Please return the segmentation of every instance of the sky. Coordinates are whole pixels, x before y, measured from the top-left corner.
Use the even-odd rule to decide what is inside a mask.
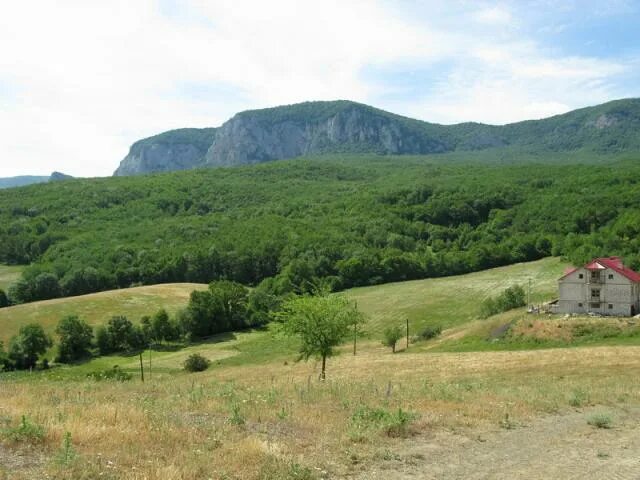
[[[54,1],[6,0],[0,18],[0,177],[31,174],[44,176],[56,170],[76,176],[110,176],[135,140],[175,128],[218,126],[239,111],[311,100],[349,99],[422,120],[447,124],[470,121],[498,124],[549,116],[619,98],[640,97],[640,1],[547,0],[490,2],[478,0],[269,0],[181,0],[60,0]]]

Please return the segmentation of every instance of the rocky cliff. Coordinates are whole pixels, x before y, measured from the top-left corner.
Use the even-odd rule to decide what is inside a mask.
[[[531,154],[580,150],[601,153],[625,151],[640,151],[640,99],[626,99],[586,108],[541,120],[527,121],[501,126],[467,123],[452,125],[440,125],[407,118],[351,101],[311,102],[239,113],[218,128],[173,130],[135,143],[114,175],[127,175],[205,167],[246,165],[307,155],[334,153],[425,154],[513,147]]]
[[[411,154],[444,152],[453,149],[444,137],[446,127],[430,124],[391,114],[363,105],[351,102],[326,102],[320,109],[317,101],[290,106],[281,107],[276,111],[270,109],[240,113],[222,125],[216,135],[216,139],[206,154],[205,162],[209,166],[228,166],[259,163],[271,160],[326,153],[354,153],[373,152],[383,154]]]
[[[118,176],[137,175],[147,173],[191,169],[202,165],[207,151],[213,142],[215,135],[216,128],[195,129],[187,128],[170,131],[138,141],[132,145],[128,154],[121,162],[119,167],[113,175]]]

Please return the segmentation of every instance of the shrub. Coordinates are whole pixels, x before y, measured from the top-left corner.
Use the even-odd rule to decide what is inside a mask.
[[[429,326],[425,328],[420,332],[419,337],[422,340],[428,340],[436,337],[440,335],[442,331],[442,327],[438,325],[434,326]]]
[[[578,388],[573,391],[569,399],[569,404],[574,407],[581,407],[589,402],[589,395],[585,390]]]
[[[27,443],[38,443],[43,440],[45,432],[43,427],[32,422],[27,416],[23,415],[18,426],[4,430],[3,433],[5,437],[8,440],[12,442]]]
[[[393,326],[395,327],[390,327],[384,330],[382,343],[386,346],[391,347],[393,354],[396,350],[396,345],[398,341],[402,338],[404,334],[402,328],[399,326]]]
[[[607,429],[612,428],[612,418],[610,414],[602,412],[603,413],[598,413],[594,414],[588,418],[587,423],[595,427],[603,429]]]
[[[493,315],[526,305],[526,295],[524,290],[519,284],[508,288],[495,298],[488,298],[482,302],[480,316],[483,318],[487,318]]]
[[[199,372],[207,370],[210,364],[210,361],[201,355],[196,353],[191,355],[185,360],[184,365],[184,369],[190,372]]]

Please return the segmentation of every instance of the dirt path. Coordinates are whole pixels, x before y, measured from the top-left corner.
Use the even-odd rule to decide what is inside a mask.
[[[510,480],[519,479],[557,479],[570,480],[587,479],[640,480],[640,408],[628,409],[594,409],[537,419],[530,424],[509,429],[498,429],[493,431],[468,433],[463,435],[444,432],[403,440],[389,457],[394,458],[377,465],[375,469],[364,471],[350,477],[361,480],[423,479],[427,480],[482,479]],[[588,425],[587,420],[593,413],[605,410],[613,415],[613,429],[601,429]]]

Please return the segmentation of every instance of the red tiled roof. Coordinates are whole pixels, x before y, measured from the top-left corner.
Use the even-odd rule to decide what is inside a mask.
[[[607,258],[599,258],[594,260],[604,266],[613,270],[629,279],[634,282],[640,283],[640,274],[625,266],[623,264],[619,257],[611,257]]]
[[[633,282],[640,283],[640,274],[625,266],[620,258],[621,257],[603,257],[594,259],[583,267],[588,270],[598,270],[607,268],[611,269],[624,276]],[[564,272],[564,275],[560,278],[562,279],[569,275],[577,270],[577,268],[573,268]]]

